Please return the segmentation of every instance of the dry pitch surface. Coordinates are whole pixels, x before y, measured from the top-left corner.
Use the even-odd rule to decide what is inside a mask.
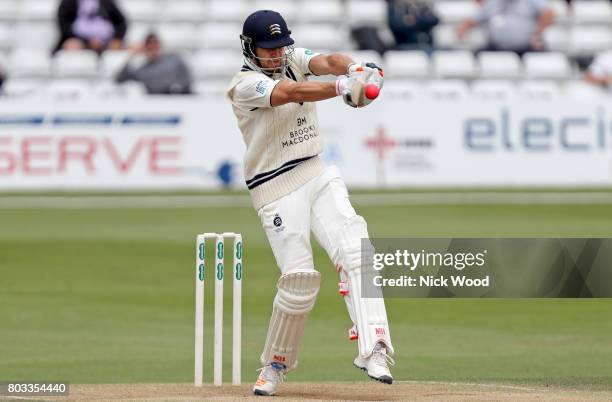
[[[353,400],[377,401],[390,400],[463,401],[483,400],[490,401],[539,401],[612,400],[612,391],[597,391],[579,390],[555,387],[456,383],[428,382],[399,382],[390,386],[373,382],[360,382],[358,383],[284,383],[277,396],[272,398],[254,397],[251,393],[249,385],[216,387],[208,386],[197,388],[190,384],[132,384],[110,385],[72,385],[68,398],[10,398],[10,400],[27,400],[114,401],[197,401],[268,400],[276,401]]]

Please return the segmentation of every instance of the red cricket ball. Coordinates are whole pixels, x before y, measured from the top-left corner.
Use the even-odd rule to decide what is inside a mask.
[[[377,85],[372,84],[368,84],[365,88],[365,95],[368,99],[372,100],[377,98],[379,96],[380,90]]]

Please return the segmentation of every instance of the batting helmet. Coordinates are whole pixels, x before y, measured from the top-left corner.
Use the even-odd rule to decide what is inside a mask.
[[[249,65],[259,71],[269,75],[285,71],[288,62],[288,58],[293,50],[292,46],[295,41],[290,37],[291,32],[288,28],[285,20],[279,13],[271,10],[259,10],[248,16],[244,22],[242,34],[240,36],[243,54],[247,60],[252,62]],[[284,47],[285,51],[280,68],[262,68],[261,63],[262,58],[257,56],[255,50],[256,47],[267,49],[272,49]]]

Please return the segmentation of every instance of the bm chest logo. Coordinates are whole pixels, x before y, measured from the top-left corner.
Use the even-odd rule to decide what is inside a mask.
[[[283,33],[282,32],[281,28],[279,24],[272,24],[271,26],[270,24],[269,30],[271,35],[279,34]]]

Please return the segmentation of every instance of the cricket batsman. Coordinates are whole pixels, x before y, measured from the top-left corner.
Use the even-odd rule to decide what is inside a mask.
[[[355,212],[349,200],[347,189],[335,166],[327,166],[320,156],[323,146],[316,113],[315,102],[339,96],[351,107],[365,106],[364,99],[376,97],[383,83],[383,71],[373,63],[356,64],[349,56],[337,53],[324,55],[302,48],[294,48],[294,41],[283,17],[275,11],[261,10],[253,13],[246,19],[240,36],[245,60],[241,71],[233,78],[227,93],[246,145],[244,172],[247,186],[281,272],[265,344],[261,357],[262,368],[253,389],[255,395],[274,395],[285,374],[297,367],[299,349],[308,316],[314,305],[320,284],[320,273],[314,267],[310,238],[311,230],[340,273],[340,292],[344,297],[353,326],[349,332],[358,342],[358,354],[353,364],[374,379],[391,385],[393,379],[388,367],[394,354],[383,298],[361,298],[361,272],[366,269],[362,259],[363,253],[374,253],[370,243],[362,251],[362,240],[369,237],[365,220]],[[338,76],[336,82],[309,82],[309,76],[331,75]]]

